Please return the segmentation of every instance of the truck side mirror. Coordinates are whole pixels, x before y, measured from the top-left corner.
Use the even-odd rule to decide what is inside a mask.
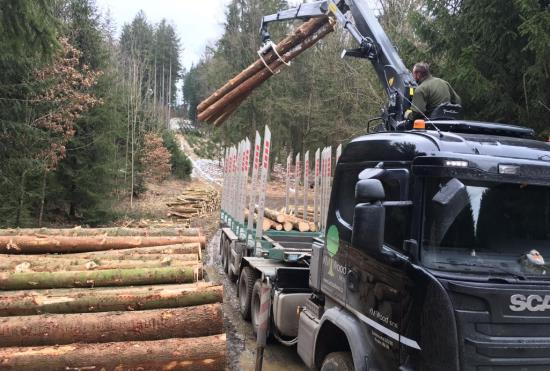
[[[384,189],[380,180],[376,179],[363,179],[365,180],[360,180],[356,183],[355,192],[355,199],[356,203],[365,203],[377,201],[380,202],[385,199],[385,193]]]
[[[381,181],[376,179],[361,180],[357,183],[355,195],[356,205],[354,211],[352,235],[352,247],[359,249],[371,254],[377,254],[381,251],[384,239],[385,209],[381,202],[385,198],[385,194]]]

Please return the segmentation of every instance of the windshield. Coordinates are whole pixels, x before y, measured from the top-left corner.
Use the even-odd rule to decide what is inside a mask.
[[[458,272],[485,274],[505,274],[523,277],[530,276],[550,278],[550,187],[516,184],[440,178],[427,180],[422,246],[423,250],[422,259],[426,266],[434,269]]]

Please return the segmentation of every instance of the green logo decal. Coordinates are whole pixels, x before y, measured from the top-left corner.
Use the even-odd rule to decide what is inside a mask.
[[[339,233],[337,227],[333,225],[329,227],[327,234],[327,240],[326,244],[329,255],[332,257],[336,255],[338,251],[339,247]]]

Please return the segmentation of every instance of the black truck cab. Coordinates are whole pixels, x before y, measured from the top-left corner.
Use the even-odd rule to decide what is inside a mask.
[[[440,121],[426,125],[428,130],[377,133],[359,137],[346,146],[336,166],[324,246],[313,254],[312,267],[318,262],[319,274],[309,280],[326,312],[332,306],[360,323],[354,330],[346,329],[345,320],[333,321],[346,334],[356,369],[381,370],[463,370],[470,371],[503,370],[550,370],[550,265],[543,260],[550,257],[550,143],[534,140],[532,130],[516,126],[466,121]],[[312,366],[320,367],[323,357],[317,344]]]

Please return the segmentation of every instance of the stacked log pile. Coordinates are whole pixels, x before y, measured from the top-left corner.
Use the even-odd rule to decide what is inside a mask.
[[[300,54],[314,45],[328,34],[334,30],[334,21],[326,16],[307,21],[299,27],[290,35],[285,38],[256,61],[228,82],[198,105],[198,119],[218,126],[225,122],[247,97],[258,87],[269,78],[280,71],[286,65]]]
[[[153,229],[137,228],[109,228],[91,229],[76,228],[72,229],[22,229],[0,230],[0,348],[0,368],[15,370],[103,369],[108,370],[217,370],[225,368],[226,348],[221,305],[223,295],[222,287],[202,282],[202,260],[201,247],[207,242],[198,229],[164,228]]]
[[[264,219],[262,227],[264,232],[270,230],[270,229],[279,231],[283,230],[286,231],[290,231],[294,230],[302,232],[316,232],[317,230],[315,223],[302,219],[294,215],[286,214],[282,211],[273,210],[265,207],[264,212]],[[254,217],[254,226],[258,215],[255,212]],[[245,216],[248,217],[249,212],[246,209]]]
[[[219,191],[213,188],[207,187],[209,188],[190,188],[186,190],[172,202],[166,203],[169,208],[168,216],[173,217],[179,220],[187,221],[193,218],[198,218],[217,210],[220,206],[221,199]]]

